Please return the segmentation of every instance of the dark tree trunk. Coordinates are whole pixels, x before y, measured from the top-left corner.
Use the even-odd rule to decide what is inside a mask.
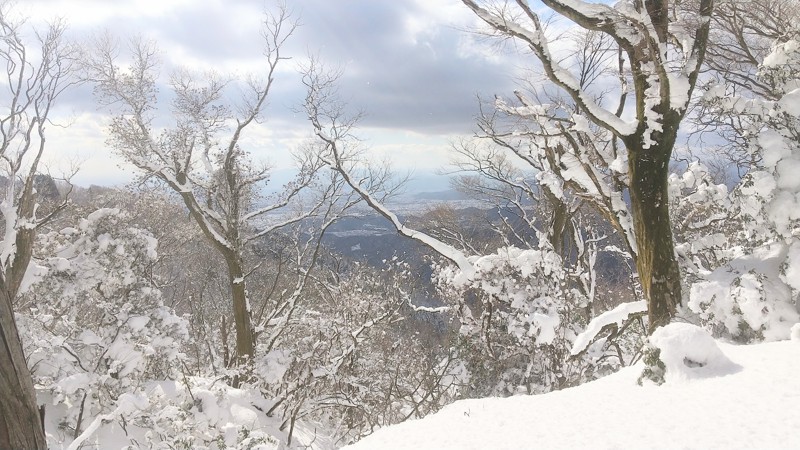
[[[669,323],[681,301],[680,273],[675,253],[669,209],[668,188],[668,167],[681,118],[675,114],[668,113],[664,115],[663,132],[653,132],[650,137],[656,142],[645,149],[641,139],[626,141],[629,155],[630,194],[637,248],[636,257],[636,267],[648,306],[649,332]]]
[[[255,353],[255,335],[248,306],[243,264],[241,257],[241,252],[220,242],[216,232],[210,229],[193,194],[189,192],[182,192],[182,197],[192,216],[208,240],[218,251],[225,261],[228,271],[233,310],[234,325],[236,336],[236,355],[230,362],[241,363],[247,360],[251,360]],[[238,241],[238,230],[235,225],[239,222],[238,209],[230,212],[235,219],[229,220],[229,232],[224,239],[235,245]],[[176,184],[171,187],[177,192],[181,192],[181,184]],[[178,178],[179,183],[186,183],[185,175]]]
[[[36,400],[35,393],[30,372],[27,366],[15,321],[10,299],[5,289],[0,289],[0,449],[46,449],[46,441]]]
[[[225,254],[225,259],[228,267],[230,284],[232,293],[232,299],[234,315],[234,324],[236,332],[236,352],[237,356],[235,360],[240,363],[252,358],[255,353],[255,346],[254,331],[251,320],[251,316],[249,308],[242,264],[236,254]]]
[[[549,207],[552,208],[552,219],[550,220],[548,237],[553,250],[566,261],[570,259],[569,251],[572,241],[569,206],[561,199],[552,193],[549,188],[545,188],[544,191]]]

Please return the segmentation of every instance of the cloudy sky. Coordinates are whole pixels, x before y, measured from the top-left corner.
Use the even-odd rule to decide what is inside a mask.
[[[389,157],[399,170],[414,170],[418,178],[427,180],[430,172],[447,164],[449,143],[458,136],[472,134],[478,94],[485,97],[512,92],[519,61],[509,54],[502,55],[469,30],[478,26],[475,16],[457,0],[287,0],[302,24],[290,41],[287,50],[294,57],[281,68],[264,127],[252,130],[249,142],[257,158],[268,160],[280,168],[286,165],[288,150],[310,134],[304,115],[296,113],[304,94],[297,68],[310,52],[317,55],[328,65],[342,68],[340,92],[350,105],[366,112],[359,133],[376,157]],[[62,17],[69,22],[71,35],[78,39],[107,30],[120,38],[141,35],[157,42],[167,71],[177,66],[236,75],[259,72],[262,66],[260,31],[265,9],[275,5],[261,0],[26,0],[15,7],[35,25],[49,18]],[[95,105],[88,87],[66,97],[59,108],[67,128],[51,128],[49,140],[52,166],[68,161],[80,162],[82,170],[76,179],[79,184],[111,184],[130,180],[130,169],[118,168],[120,161],[105,148],[104,128],[107,118]]]

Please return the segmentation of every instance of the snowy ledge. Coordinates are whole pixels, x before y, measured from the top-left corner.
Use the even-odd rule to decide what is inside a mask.
[[[628,448],[693,448],[716,449],[753,448],[798,448],[797,427],[800,422],[798,403],[800,386],[800,340],[738,346],[717,342],[715,347],[709,344],[710,337],[703,335],[699,346],[691,345],[701,332],[676,328],[661,336],[662,343],[675,342],[698,353],[716,347],[732,365],[718,364],[720,355],[714,351],[692,355],[693,360],[704,359],[711,363],[700,377],[674,377],[661,386],[650,385],[638,386],[636,381],[643,368],[641,364],[585,385],[537,396],[522,396],[459,401],[424,419],[403,423],[380,430],[348,449],[488,449],[553,448],[581,449]],[[690,363],[684,371],[695,370]]]

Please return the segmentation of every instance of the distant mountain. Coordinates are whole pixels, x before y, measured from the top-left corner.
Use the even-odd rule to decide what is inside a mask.
[[[419,200],[434,200],[445,201],[466,200],[470,199],[466,195],[460,192],[453,190],[441,190],[443,191],[422,192],[416,193],[412,195],[412,198]]]

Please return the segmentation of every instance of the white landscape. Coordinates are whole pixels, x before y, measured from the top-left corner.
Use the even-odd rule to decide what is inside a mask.
[[[302,1],[0,0],[0,450],[160,449],[241,450],[357,449],[800,449],[800,0],[506,0]]]
[[[658,386],[647,382],[636,384],[644,365],[639,364],[581,386],[541,395],[459,401],[422,420],[407,422],[381,430],[348,448],[354,450],[381,449],[465,449],[646,449],[800,449],[796,432],[800,419],[800,326],[796,327],[793,340],[745,346],[715,342],[706,334],[682,324],[672,324],[657,339],[665,352],[674,352],[675,361],[667,365],[666,383]],[[693,367],[686,365],[683,358],[687,359]]]
[[[677,448],[718,449],[800,449],[795,431],[800,420],[800,326],[794,328],[792,340],[752,345],[736,345],[715,341],[702,330],[687,324],[676,323],[661,330],[655,339],[672,361],[667,365],[666,382],[659,386],[647,381],[637,384],[644,364],[634,365],[602,379],[548,394],[458,401],[423,419],[409,421],[380,430],[346,449],[427,450],[509,449],[544,448],[552,449]],[[244,391],[216,386],[206,380],[192,379],[191,383],[195,398],[193,433],[219,434],[221,443],[234,447],[243,429],[249,429],[253,444],[242,442],[247,448],[264,450],[282,448],[278,441],[266,437],[279,434],[279,423],[266,419],[262,411],[270,406],[268,402]],[[130,405],[131,410],[154,410],[160,421],[179,421],[187,417],[177,407],[188,400],[189,394],[184,384],[171,382],[147,386],[137,398],[126,398],[120,403]],[[150,430],[133,427],[124,430],[115,424],[102,424],[98,421],[84,447],[125,448],[131,441],[145,443]],[[333,446],[312,429],[302,428],[296,431],[301,448],[327,449]],[[56,434],[57,423],[47,427]]]

